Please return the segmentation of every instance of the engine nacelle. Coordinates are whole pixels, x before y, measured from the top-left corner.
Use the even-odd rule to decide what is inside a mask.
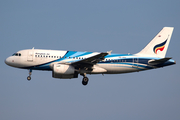
[[[54,73],[59,74],[74,74],[75,69],[73,69],[75,68],[69,65],[61,64],[54,64],[53,69]]]
[[[65,78],[63,79],[77,78],[78,76],[78,72],[77,74],[73,66],[69,65],[61,64],[55,64],[53,65],[53,69],[52,76],[55,78]]]

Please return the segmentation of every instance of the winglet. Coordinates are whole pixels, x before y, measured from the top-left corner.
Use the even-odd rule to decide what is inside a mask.
[[[111,51],[107,51],[108,55],[111,55],[112,49]]]

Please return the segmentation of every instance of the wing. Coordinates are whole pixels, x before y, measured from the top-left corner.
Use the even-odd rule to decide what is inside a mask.
[[[89,68],[90,68],[94,65],[100,61],[104,60],[104,57],[109,54],[108,52],[106,53],[100,53],[91,57],[78,61],[70,63],[70,64],[76,68],[76,69]]]

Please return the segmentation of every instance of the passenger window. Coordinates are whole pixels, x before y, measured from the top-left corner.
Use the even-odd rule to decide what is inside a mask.
[[[21,56],[21,53],[19,53],[19,56]]]

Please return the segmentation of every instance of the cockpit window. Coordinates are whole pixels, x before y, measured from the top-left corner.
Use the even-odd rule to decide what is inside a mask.
[[[15,53],[11,56],[21,56],[21,53]]]
[[[19,54],[15,53],[11,56],[19,56],[17,55]]]

